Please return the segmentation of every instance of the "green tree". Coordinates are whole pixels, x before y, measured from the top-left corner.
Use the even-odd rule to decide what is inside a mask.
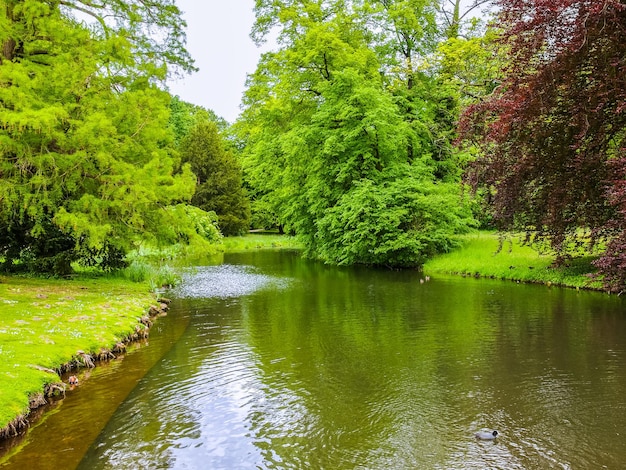
[[[250,211],[249,202],[243,189],[241,168],[232,152],[226,150],[221,136],[215,123],[201,118],[181,141],[180,150],[183,163],[188,163],[197,178],[196,191],[192,199],[192,204],[206,211],[211,211],[217,214],[219,227],[224,235],[239,235],[248,232],[250,221]]]
[[[484,22],[481,19],[491,13],[494,0],[472,0],[468,1],[458,0],[439,0],[437,7],[438,17],[438,21],[440,24],[440,30],[447,39],[456,39],[463,38],[468,39],[476,36],[477,26]]]
[[[439,172],[441,168],[433,152],[436,144],[431,131],[440,102],[433,104],[432,97],[438,93],[434,82],[421,72],[419,87],[406,71],[400,73],[403,83],[400,90],[382,71],[394,68],[379,55],[391,47],[381,42],[378,49],[371,44],[376,37],[369,28],[370,19],[363,4],[343,2],[257,2],[257,22],[254,32],[258,40],[273,24],[279,27],[279,40],[283,47],[277,52],[265,55],[256,73],[250,77],[242,118],[236,127],[245,144],[246,177],[260,199],[274,210],[279,221],[303,239],[307,254],[331,263],[417,266],[428,256],[451,246],[451,235],[466,223],[459,195],[458,170]],[[412,93],[410,106],[406,105],[408,90]]]
[[[498,29],[488,28],[485,34],[468,38],[450,38],[438,46],[437,56],[441,77],[458,91],[463,108],[478,101],[493,92],[497,86],[501,83],[506,57],[502,47],[497,43]]]
[[[459,107],[457,111],[461,111],[485,98],[494,92],[503,79],[503,72],[506,62],[506,48],[498,41],[499,29],[492,27],[488,27],[484,34],[451,37],[439,44],[435,57],[440,79],[447,87],[455,92],[458,98]],[[490,188],[482,188],[474,192],[472,200],[473,211],[476,219],[483,228],[494,229],[493,210],[491,204],[493,194]],[[480,157],[482,151],[479,146],[471,145],[463,145],[453,149],[461,162],[470,162]],[[449,135],[458,142],[457,131],[458,116],[455,111],[454,120],[454,128]]]
[[[2,55],[0,66],[0,247],[7,268],[12,268],[16,260],[32,262],[35,269],[62,273],[70,271],[70,262],[77,260],[110,268],[122,265],[124,254],[139,237],[168,241],[167,224],[184,223],[165,210],[168,206],[192,197],[195,178],[187,166],[174,176],[174,162],[171,157],[171,136],[167,130],[169,95],[157,87],[167,74],[167,63],[186,70],[191,67],[188,56],[182,47],[184,40],[178,11],[171,2],[108,2],[106,9],[91,2],[51,2],[40,0],[13,0],[5,3],[0,12]],[[79,11],[97,18],[96,26],[85,26],[70,16]],[[172,32],[164,42],[158,42],[145,31]]]
[[[216,115],[214,111],[183,101],[177,96],[173,96],[170,103],[170,113],[169,126],[174,134],[174,144],[178,147],[183,138],[187,135],[197,122],[201,120],[209,120],[216,123],[220,132],[225,132],[228,127],[228,122],[224,119]]]
[[[371,0],[364,3],[362,14],[372,18],[375,32],[372,36],[372,45],[381,64],[381,69],[384,74],[384,84],[388,91],[393,94],[403,116],[403,121],[410,125],[411,135],[406,150],[409,159],[418,159],[427,154],[431,155],[435,167],[435,178],[448,182],[458,180],[463,159],[451,144],[456,136],[456,124],[460,110],[458,88],[438,71],[437,46],[449,34],[449,25],[446,21],[447,3],[434,0]],[[443,15],[443,26],[437,21]]]

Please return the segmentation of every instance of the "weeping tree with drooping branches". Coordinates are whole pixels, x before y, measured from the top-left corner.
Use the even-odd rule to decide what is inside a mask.
[[[583,237],[593,245],[602,240],[605,250],[596,263],[608,289],[620,293],[626,285],[626,53],[626,2],[617,0],[500,0],[498,21],[503,30],[502,40],[510,55],[504,81],[489,97],[467,109],[461,121],[461,131],[466,141],[480,147],[482,152],[466,176],[474,188],[486,187],[491,190],[495,217],[502,228],[527,230],[529,240],[548,241],[561,257]]]

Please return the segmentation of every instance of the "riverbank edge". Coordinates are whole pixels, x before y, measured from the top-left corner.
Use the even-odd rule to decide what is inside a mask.
[[[21,413],[0,430],[0,441],[16,437],[27,430],[30,425],[28,419],[32,411],[48,403],[47,399],[60,395],[64,395],[68,385],[60,379],[63,374],[83,368],[94,368],[99,363],[117,359],[116,354],[124,354],[127,346],[131,344],[147,338],[150,329],[158,317],[166,315],[169,308],[170,300],[164,297],[158,297],[155,304],[146,307],[146,314],[139,318],[133,330],[129,330],[126,336],[119,341],[112,349],[101,345],[99,351],[79,352],[68,361],[53,369],[44,369],[48,372],[56,374],[59,380],[51,382],[45,385],[42,391],[29,395],[29,410],[25,413]]]
[[[588,259],[574,259],[561,266],[554,266],[555,256],[547,253],[541,253],[537,250],[520,242],[524,234],[504,233],[488,230],[477,230],[457,237],[457,246],[448,253],[438,254],[426,262],[421,268],[426,275],[443,275],[500,280],[511,282],[544,285],[550,287],[561,287],[581,290],[604,291],[600,280],[594,277],[594,271]],[[295,237],[270,233],[256,233],[245,236],[229,237],[224,238],[225,253],[263,249],[304,249]]]
[[[459,246],[448,253],[440,254],[427,261],[423,267],[424,273],[431,276],[439,274],[479,279],[491,279],[518,283],[544,285],[548,287],[559,287],[608,293],[591,262],[596,258],[592,255],[572,257],[566,262],[557,265],[555,255],[548,252],[542,252],[520,241],[523,237],[518,234],[504,234],[492,231],[478,231],[458,237]]]
[[[568,277],[577,281],[572,282],[555,268],[548,268],[557,275],[551,281],[541,277],[547,268],[527,270],[526,278],[513,275],[497,275],[476,261],[482,257],[463,253],[465,247],[461,246],[450,253],[436,256],[424,265],[423,269],[428,275],[440,274],[467,277],[495,279],[521,283],[541,284],[549,286],[603,291],[599,283],[592,285],[588,274]],[[79,354],[50,372],[57,374],[59,378],[64,373],[84,367],[93,367],[99,362],[105,362],[111,360],[129,344],[147,337],[150,327],[158,316],[166,314],[168,299],[159,297],[156,304],[147,308],[146,315],[139,319],[134,331],[129,331],[127,336],[113,349],[101,348],[99,352],[95,351]],[[48,383],[42,391],[29,397],[29,412],[21,414],[0,430],[0,440],[17,436],[28,428],[28,415],[35,409],[47,403],[46,398],[65,393],[67,384],[61,381]],[[232,252],[265,249],[297,249],[301,248],[292,236],[265,236],[234,237],[233,243],[227,246],[225,252]],[[482,248],[483,255],[494,256],[493,243],[498,243],[497,235],[491,232],[479,232],[470,236],[487,242]],[[441,268],[440,261],[451,255],[470,263],[462,266]],[[501,250],[498,269],[510,269],[510,265],[506,267],[511,259],[505,250]],[[534,263],[539,256],[535,254],[525,255],[528,261]],[[544,256],[544,264],[550,265],[553,260]],[[242,246],[238,240],[246,240],[247,245]]]

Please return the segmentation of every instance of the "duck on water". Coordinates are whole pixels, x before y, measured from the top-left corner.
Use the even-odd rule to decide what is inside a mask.
[[[494,430],[495,431],[480,431],[476,433],[475,434],[476,439],[483,440],[493,440],[497,439],[498,431]]]

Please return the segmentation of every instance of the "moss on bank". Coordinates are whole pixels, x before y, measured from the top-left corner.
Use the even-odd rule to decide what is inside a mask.
[[[115,349],[116,345],[132,338],[145,329],[146,318],[148,307],[156,301],[146,283],[132,283],[122,279],[103,278],[68,280],[37,279],[18,277],[0,277],[0,354],[2,358],[0,365],[0,429],[7,433],[24,424],[23,417],[29,413],[30,408],[43,403],[43,391],[62,393],[63,387],[50,386],[60,382],[59,374],[64,365],[89,365],[90,357]]]
[[[452,252],[438,256],[428,261],[424,266],[424,272],[431,274],[437,273],[490,278],[532,283],[538,283],[576,288],[601,289],[601,283],[589,277],[596,271],[591,264],[592,257],[575,258],[558,267],[553,266],[555,256],[550,254],[543,254],[528,246],[522,245],[518,239],[512,236],[505,239],[501,246],[499,236],[492,232],[477,232],[460,237],[461,246]]]

